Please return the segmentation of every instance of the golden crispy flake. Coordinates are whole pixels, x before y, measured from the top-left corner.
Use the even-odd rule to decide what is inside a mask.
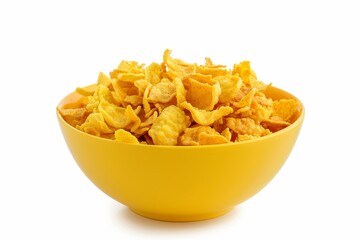
[[[137,106],[139,107],[134,111],[130,104],[128,105],[125,110],[125,114],[127,122],[126,129],[130,129],[131,133],[132,132],[136,131],[139,127],[141,123],[141,120],[137,115],[139,112],[141,108],[141,106]]]
[[[153,86],[150,83],[146,88],[144,92],[143,99],[143,107],[146,115],[151,111],[151,107],[148,100],[148,96],[150,91]]]
[[[151,63],[147,68],[146,66],[145,73],[145,77],[146,81],[152,84],[156,84],[160,82],[161,78],[162,69],[161,65],[160,65],[156,63]]]
[[[117,68],[110,72],[110,77],[100,71],[96,87],[77,88],[79,100],[58,107],[58,111],[66,122],[87,133],[97,136],[122,142],[126,142],[162,145],[202,145],[244,141],[264,136],[282,129],[290,125],[295,120],[300,103],[294,99],[281,99],[274,101],[265,95],[268,86],[257,79],[255,72],[251,69],[249,61],[244,61],[234,65],[232,70],[223,65],[214,64],[210,58],[205,58],[205,64],[201,65],[188,63],[170,56],[171,50],[167,49],[164,53],[162,63],[153,63],[147,66],[134,61],[121,61]]]
[[[120,81],[126,82],[130,82],[132,83],[138,80],[144,79],[145,78],[145,74],[139,73],[140,74],[128,73],[120,73],[116,78]]]
[[[264,105],[268,106],[272,105],[273,101],[272,102],[272,98],[267,98],[267,95],[266,97],[265,93],[259,91],[255,94],[254,99],[257,101],[261,104]]]
[[[141,111],[142,107],[140,106],[138,106],[134,109],[136,110],[133,110],[136,115],[140,115],[139,114]]]
[[[202,145],[222,144],[230,142],[225,138],[225,137],[221,135],[217,132],[216,132],[212,134],[207,133],[203,132],[202,131],[199,135],[199,144]]]
[[[193,65],[189,64],[186,63],[180,60],[171,58],[170,56],[171,52],[172,51],[168,49],[164,51],[163,59],[164,63],[167,68],[167,75],[173,80],[177,77],[179,77],[181,79],[185,76],[192,73],[195,73],[195,68]]]
[[[231,107],[223,106],[218,109],[212,111],[208,111],[200,109],[193,107],[190,103],[186,102],[183,102],[180,106],[190,111],[192,117],[195,122],[201,125],[210,125],[221,118],[233,112],[233,110]]]
[[[151,108],[149,112],[144,115],[145,120],[146,119],[150,117],[150,116],[154,114],[155,111],[157,111],[157,108],[153,107],[155,108]]]
[[[133,106],[137,106],[141,104],[142,104],[143,98],[140,96],[134,95],[130,95],[132,96],[126,96],[123,101],[126,103],[128,103],[132,105]]]
[[[138,96],[142,96],[141,97],[143,96],[145,91],[147,87],[150,83],[147,80],[143,79],[142,80],[138,80],[134,82],[134,86],[138,89]]]
[[[138,95],[139,92],[137,87],[134,84],[134,82],[128,82],[117,79],[112,79],[112,85],[116,95],[118,99],[122,102],[123,102],[126,96],[134,95]]]
[[[213,85],[212,85],[205,83],[200,82],[191,78],[189,80],[189,88],[187,89],[186,100],[190,103],[195,107],[206,110],[212,110],[217,103],[221,92],[220,84],[218,82]]]
[[[118,67],[111,72],[110,73],[110,77],[113,79],[117,78],[120,73],[133,73],[135,74],[144,73],[143,65],[141,64],[140,66],[137,62],[133,61],[121,61],[121,62]]]
[[[115,91],[111,91],[111,93],[113,101],[114,104],[119,105],[122,103],[123,99],[122,99],[117,95]]]
[[[294,114],[297,110],[300,104],[297,100],[293,99],[282,99],[273,102],[273,112],[272,116],[276,116],[281,117],[284,121],[288,121]]]
[[[113,96],[110,89],[104,85],[98,85],[95,91],[94,95],[100,100],[104,100],[112,103],[116,103],[113,98]]]
[[[181,79],[179,78],[175,78],[174,81],[176,88],[176,92],[177,106],[179,107],[181,103],[186,101],[186,91],[183,84]]]
[[[265,84],[257,79],[257,77],[254,71],[251,69],[249,61],[244,61],[237,64],[235,64],[233,68],[232,74],[235,75],[237,72],[241,78],[243,82],[252,88],[256,88],[261,91],[266,89],[268,85]]]
[[[117,69],[122,73],[143,73],[144,71],[143,66],[145,65],[141,64],[137,64],[139,63],[135,61],[121,61]]]
[[[139,128],[133,132],[137,138],[138,138],[147,133],[150,128],[151,127],[142,127],[144,128]]]
[[[240,90],[238,91],[234,97],[233,102],[239,102],[251,89],[251,88],[243,83],[242,84]],[[236,75],[238,75],[237,73]]]
[[[98,84],[93,95],[88,97],[89,99],[89,101],[87,105],[86,104],[86,109],[90,112],[97,112],[98,110],[98,106],[101,101],[105,101],[110,103],[117,104],[119,103],[117,98],[114,97],[112,93],[113,93],[107,86],[100,84],[99,86]]]
[[[178,136],[183,132],[186,127],[186,121],[185,114],[181,108],[174,106],[170,106],[165,108],[157,118],[148,132],[149,135],[152,139],[156,145],[176,145]]]
[[[231,141],[232,135],[232,134],[229,128],[225,128],[221,133],[222,137],[223,135],[227,141]]]
[[[100,113],[91,113],[87,118],[85,122],[80,126],[78,128],[83,131],[92,135],[99,136],[102,134],[104,134],[113,133],[114,131],[108,127],[108,126],[105,122],[103,115]]]
[[[250,90],[240,101],[233,104],[235,107],[241,109],[241,108],[250,107],[253,99],[258,90],[255,88],[254,88]]]
[[[226,123],[227,127],[239,134],[246,134],[256,136],[262,136],[267,135],[267,133],[266,129],[256,123],[253,119],[249,118],[226,118]]]
[[[220,144],[229,142],[225,137],[220,134],[215,130],[209,126],[198,126],[196,127],[186,128],[183,134],[180,138],[180,144],[186,146],[208,145],[211,144]]]
[[[163,105],[159,103],[155,103],[154,105],[157,111],[161,114],[162,110],[163,112],[164,106]]]
[[[248,140],[250,140],[258,138],[258,136],[256,136],[245,134],[238,134],[237,137],[236,142],[240,142]]]
[[[98,85],[103,85],[109,88],[112,88],[112,82],[110,78],[102,72],[100,72],[98,77],[97,84]]]
[[[272,132],[276,132],[290,125],[290,123],[283,120],[282,119],[281,117],[276,116],[272,116],[268,119],[264,120],[261,124],[264,128],[268,129]]]
[[[161,81],[161,82],[153,86],[150,92],[149,93],[148,101],[150,102],[157,103],[166,103],[170,101],[176,94],[176,87],[175,83],[167,81]]]
[[[173,105],[176,106],[176,103],[177,101],[174,97],[172,100],[166,103],[161,103],[159,102],[154,104],[155,107],[160,114],[163,110],[164,109],[169,106]]]
[[[199,141],[199,137],[200,133],[204,132],[207,133],[213,133],[217,131],[215,130],[209,126],[198,126],[196,127],[186,128],[180,138],[180,141],[181,145],[188,146],[195,146],[200,145]]]
[[[186,87],[188,87],[189,83],[188,84],[190,78],[191,79],[198,81],[202,83],[206,83],[212,85],[216,83],[218,81],[215,79],[210,75],[206,75],[199,73],[192,73],[194,74],[189,74],[185,76],[184,75],[183,82]]]
[[[90,112],[98,112],[98,109],[97,109],[100,102],[99,99],[94,96],[90,96],[89,99],[89,101],[87,105],[86,106],[86,110]]]
[[[271,106],[264,105],[260,103],[255,99],[252,103],[251,107],[252,109],[252,118],[255,119],[260,122],[265,120],[269,119],[271,115],[273,110]]]
[[[243,107],[235,111],[235,114],[240,114],[245,113],[250,111],[250,107],[248,106],[244,106],[246,107]]]
[[[77,118],[83,115],[87,112],[86,108],[82,107],[78,106],[80,107],[71,108],[67,107],[67,105],[61,107],[57,107],[57,109],[62,116],[65,117],[72,116]]]
[[[119,142],[126,143],[131,143],[138,144],[139,142],[137,138],[129,132],[125,130],[121,129],[115,131],[115,140]]]
[[[125,113],[125,108],[121,107],[119,107],[106,101],[101,101],[99,105],[99,111],[103,116],[105,120],[108,125],[117,129],[124,128],[130,123]]]
[[[153,111],[153,114],[144,121],[146,122],[142,122],[139,127],[142,128],[152,125],[158,116],[158,112],[157,111]]]
[[[85,120],[88,114],[87,110],[84,108],[73,108],[69,109],[59,108],[58,110],[60,114],[61,114],[64,120],[72,126],[74,127],[77,125],[81,125]]]
[[[241,78],[238,76],[227,75],[223,76],[219,76],[215,78],[219,83],[221,88],[221,93],[219,97],[219,102],[222,103],[228,103],[235,97],[236,93],[240,90],[242,83]]]
[[[226,68],[218,67],[212,67],[207,65],[203,66],[197,66],[196,64],[196,72],[199,73],[206,75],[210,75],[214,77],[224,75],[226,75],[230,73]]]

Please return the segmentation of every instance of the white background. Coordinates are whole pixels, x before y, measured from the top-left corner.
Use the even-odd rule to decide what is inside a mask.
[[[0,164],[0,239],[259,239],[360,239],[360,196],[360,156],[359,152],[360,104],[359,98],[360,66],[359,8],[355,1],[161,1],[83,1],[0,1],[0,8],[0,135],[1,139]],[[137,216],[98,190],[82,173],[71,156],[62,137],[56,118],[55,109],[59,100],[77,87],[95,83],[99,71],[110,72],[123,59],[148,63],[161,61],[163,52],[167,47],[173,50],[172,56],[190,62],[202,62],[207,55],[216,63],[224,63],[229,66],[242,60],[250,59],[259,79],[291,92],[302,100],[306,108],[305,122],[295,147],[284,167],[268,186],[255,196],[225,216],[212,220],[193,223],[169,223],[150,220]]]

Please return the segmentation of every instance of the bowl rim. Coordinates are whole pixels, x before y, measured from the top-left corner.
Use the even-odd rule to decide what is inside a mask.
[[[64,120],[59,111],[58,108],[63,100],[68,96],[75,92],[73,92],[65,96],[59,103],[56,108],[56,112],[58,120],[62,122],[66,126],[79,133],[87,136],[88,137],[103,141],[108,141],[114,144],[124,145],[129,146],[135,146],[149,148],[154,148],[177,149],[193,149],[200,148],[198,149],[211,148],[216,148],[220,147],[241,145],[254,142],[261,141],[268,139],[273,138],[285,132],[297,127],[304,121],[305,113],[305,108],[303,103],[297,97],[286,91],[279,88],[273,86],[272,84],[268,86],[276,90],[281,91],[295,99],[300,102],[298,110],[300,113],[297,119],[290,125],[283,129],[271,134],[257,138],[243,141],[239,142],[235,142],[227,143],[206,145],[192,146],[179,146],[157,145],[140,144],[126,143],[120,142],[113,140],[92,135],[84,132],[72,126]],[[95,85],[94,84],[87,86],[87,87]]]

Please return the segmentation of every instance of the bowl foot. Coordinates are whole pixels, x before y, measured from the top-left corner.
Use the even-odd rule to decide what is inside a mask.
[[[234,208],[230,208],[222,211],[201,214],[187,215],[167,214],[160,213],[146,212],[139,210],[131,208],[129,209],[138,215],[155,220],[171,222],[186,222],[199,221],[206,220],[218,217],[223,215],[231,211]]]

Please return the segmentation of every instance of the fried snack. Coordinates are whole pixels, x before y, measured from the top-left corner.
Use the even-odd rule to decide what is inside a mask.
[[[105,121],[103,115],[100,113],[91,113],[87,118],[85,122],[79,126],[78,124],[77,128],[83,131],[92,135],[99,136],[100,136],[103,134],[107,134],[115,132],[105,123]]]
[[[166,79],[163,79],[163,80],[152,87],[149,93],[148,100],[149,102],[154,103],[167,103],[171,101],[171,99],[175,97],[176,93],[176,84]]]
[[[121,61],[117,68],[110,72],[109,76],[100,71],[95,88],[77,88],[76,92],[81,96],[78,101],[61,106],[58,110],[64,120],[72,126],[91,135],[110,139],[123,143],[180,146],[192,146],[218,144],[226,144],[250,140],[265,136],[278,131],[292,124],[301,103],[295,99],[284,99],[274,100],[265,95],[268,85],[258,80],[255,72],[251,69],[249,60],[234,64],[233,69],[228,69],[225,65],[214,64],[210,58],[205,58],[205,64],[191,64],[179,59],[175,59],[170,56],[172,50],[168,49],[163,53],[163,63],[152,63],[146,66],[135,61]]]
[[[126,143],[133,143],[138,144],[139,142],[137,138],[129,132],[125,130],[121,129],[117,129],[119,130],[115,131],[115,140],[119,142]]]
[[[200,109],[207,110],[213,110],[214,106],[218,103],[219,97],[221,93],[221,90],[219,82],[214,83],[216,84],[211,85],[207,83],[203,83],[197,80],[190,78],[189,81],[189,86],[187,89],[186,100],[193,106]]]
[[[222,106],[217,109],[212,111],[208,111],[196,108],[189,103],[184,101],[181,105],[181,107],[188,110],[191,114],[193,120],[197,123],[201,125],[211,125],[216,121],[229,114],[233,112],[233,108],[226,106]]]
[[[185,129],[187,127],[185,113],[181,108],[174,106],[169,106],[164,109],[159,116],[154,122],[148,133],[151,138],[156,145],[176,145],[178,137]]]
[[[213,128],[209,126],[196,126],[198,127],[187,128],[184,132],[180,138],[180,144],[184,146],[191,146],[206,145],[215,144],[228,143],[229,141],[227,138],[219,133]]]

